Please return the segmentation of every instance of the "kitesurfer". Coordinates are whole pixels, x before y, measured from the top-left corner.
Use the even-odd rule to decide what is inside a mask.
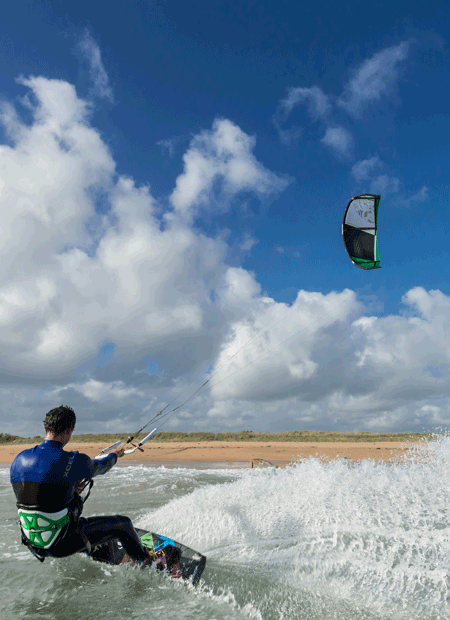
[[[75,427],[76,415],[71,407],[61,405],[47,413],[44,422],[45,438],[42,443],[17,455],[10,469],[10,479],[16,496],[23,543],[42,562],[46,556],[64,557],[83,550],[89,552],[95,547],[115,538],[119,540],[130,558],[143,566],[151,564],[153,558],[142,544],[129,518],[122,515],[81,518],[83,503],[80,494],[85,487],[94,477],[108,472],[124,454],[123,446],[116,448],[102,460],[92,459],[84,453],[64,451],[64,447],[69,441]]]

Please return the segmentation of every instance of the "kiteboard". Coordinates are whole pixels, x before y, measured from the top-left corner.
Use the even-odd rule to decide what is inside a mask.
[[[193,585],[197,584],[205,567],[206,561],[205,556],[174,540],[139,528],[134,528],[141,540],[142,544],[154,553],[156,569],[164,571],[173,577],[191,581]],[[117,539],[113,539],[98,547],[89,554],[92,559],[114,565],[126,563],[128,557],[123,547]]]

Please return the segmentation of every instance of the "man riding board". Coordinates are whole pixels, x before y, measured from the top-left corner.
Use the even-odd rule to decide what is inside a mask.
[[[115,538],[119,540],[130,558],[142,566],[151,564],[153,558],[142,544],[129,518],[124,516],[81,517],[83,503],[80,494],[90,480],[109,471],[125,453],[123,447],[117,447],[104,458],[97,460],[78,452],[68,452],[63,449],[70,439],[75,427],[76,417],[72,408],[63,405],[48,412],[44,420],[45,438],[42,443],[17,455],[10,469],[10,479],[16,496],[23,542],[41,562],[48,556],[61,558],[81,551],[90,552],[94,547]]]

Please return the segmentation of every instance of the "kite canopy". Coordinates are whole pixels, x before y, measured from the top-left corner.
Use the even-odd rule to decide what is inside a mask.
[[[378,207],[381,196],[370,194],[362,194],[352,198],[349,202],[346,209],[343,220],[342,232],[345,248],[353,264],[363,269],[373,269],[381,267],[378,251],[377,236],[377,217]]]

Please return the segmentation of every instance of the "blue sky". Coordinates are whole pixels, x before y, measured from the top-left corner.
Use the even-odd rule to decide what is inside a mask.
[[[0,27],[3,54],[0,58],[0,203],[3,215],[0,302],[2,421],[5,432],[39,433],[42,412],[63,400],[78,411],[80,432],[133,428],[178,396],[179,405],[210,377],[208,387],[167,420],[163,430],[287,430],[299,428],[335,430],[421,430],[446,426],[449,420],[450,290],[448,279],[448,135],[450,128],[447,98],[450,10],[445,3],[380,2],[373,8],[353,2],[343,7],[328,2],[300,7],[294,2],[169,2],[111,3],[18,2],[4,10]],[[353,195],[368,191],[382,194],[378,221],[381,270],[366,272],[351,265],[341,241],[341,223],[346,204]]]

